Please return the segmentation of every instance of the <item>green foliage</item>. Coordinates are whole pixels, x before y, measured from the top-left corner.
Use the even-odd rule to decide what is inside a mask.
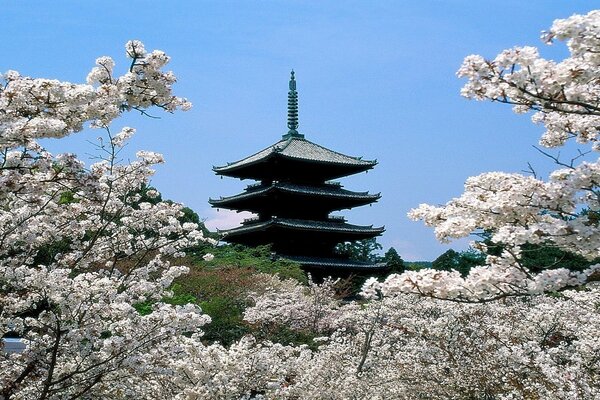
[[[457,252],[451,249],[441,255],[431,263],[431,268],[438,270],[449,271],[455,270],[461,273],[463,277],[469,274],[470,269],[476,266],[484,265],[485,261],[485,254],[472,249],[461,252]]]
[[[431,268],[432,262],[430,261],[405,261],[404,264],[405,266],[405,270],[416,271],[418,271],[425,268]]]
[[[432,268],[438,270],[449,271],[457,269],[459,261],[459,253],[452,249],[449,249],[437,258],[432,262]]]
[[[136,193],[140,195],[140,199],[136,202],[137,204],[142,203],[158,204],[158,203],[162,201],[162,197],[160,193],[153,187],[147,185],[143,185]],[[150,191],[155,191],[159,194],[156,196],[149,196],[148,193]]]
[[[551,244],[537,244],[525,243],[521,248],[520,264],[535,274],[547,269],[566,268],[575,271],[581,271],[592,265],[600,262],[600,259],[588,260],[583,257],[558,248]],[[484,234],[484,242],[487,247],[487,254],[471,249],[461,252],[457,252],[451,249],[445,252],[432,262],[431,268],[448,271],[452,270],[456,270],[460,272],[462,276],[466,276],[472,268],[476,266],[485,265],[485,259],[487,255],[500,255],[504,248],[501,244],[493,243],[489,238],[491,234]]]
[[[75,198],[73,192],[69,190],[66,191],[61,193],[58,202],[58,204],[62,205],[74,203],[78,203],[80,200]]]
[[[389,269],[390,273],[400,273],[404,272],[405,268],[404,261],[393,247],[392,247],[384,254],[383,261]]]
[[[226,346],[240,339],[250,332],[250,328],[243,320],[243,308],[239,303],[238,299],[221,296],[216,296],[200,303],[203,312],[211,317],[211,323],[202,328],[205,332],[204,339],[209,342],[218,342]]]
[[[142,302],[134,304],[133,303],[133,307],[137,310],[139,314],[144,316],[147,315],[151,314],[153,310],[153,302],[147,302],[149,301],[145,302]]]
[[[562,250],[554,246],[541,244],[534,244],[526,243],[522,248],[522,257],[521,262],[523,266],[533,272],[538,273],[545,269],[564,268],[575,271],[581,271],[596,263],[600,262],[600,258],[590,261],[579,255]]]
[[[174,305],[197,304],[197,300],[196,297],[182,289],[181,285],[175,283],[171,288],[172,293],[173,291],[173,296],[163,298],[162,301],[168,304]],[[149,315],[153,310],[153,306],[155,302],[151,301],[145,301],[133,305],[140,315]]]
[[[581,271],[592,265],[600,262],[600,258],[593,260],[588,260],[581,256],[561,249],[550,243],[544,243],[538,244],[526,243],[521,246],[521,253],[519,261],[522,267],[526,268],[533,273],[538,273],[546,269],[564,268],[575,271]],[[449,271],[453,269],[459,271],[462,276],[466,276],[472,267],[485,264],[485,259],[487,255],[498,256],[503,252],[505,246],[501,243],[496,243],[491,241],[492,232],[485,232],[481,234],[482,241],[486,246],[486,254],[472,249],[460,253],[453,250],[449,250],[433,261],[432,268],[436,269]],[[591,216],[595,219],[595,213]],[[585,210],[581,213],[587,213]]]
[[[535,273],[548,269],[564,268],[575,271],[581,271],[595,264],[600,263],[600,257],[590,261],[579,255],[563,250],[548,242],[539,244],[526,243],[521,246],[521,255],[520,262],[522,266]],[[487,254],[492,255],[500,255],[505,247],[501,244],[490,241],[491,233],[483,233],[483,242],[487,248]],[[596,212],[591,217],[596,218]],[[582,213],[590,213],[584,210]]]
[[[341,243],[336,246],[336,253],[349,258],[350,260],[366,262],[378,262],[381,258],[376,252],[382,249],[381,244],[377,243],[376,238],[367,239],[350,242]]]
[[[190,265],[190,273],[177,279],[175,283],[180,287],[180,293],[187,293],[193,296],[200,302],[209,300],[214,297],[225,297],[235,299],[241,304],[245,304],[245,300],[246,294],[254,289],[255,279],[257,272],[250,268],[224,267],[208,267],[201,265]]]
[[[248,247],[240,245],[224,245],[209,249],[205,252],[200,253],[196,252],[194,253],[198,262],[209,267],[222,266],[228,267],[249,268],[272,275],[277,274],[283,279],[291,278],[305,284],[307,283],[307,279],[306,275],[298,263],[282,258],[275,258],[269,246]],[[207,251],[215,256],[213,260],[208,263],[200,259]]]
[[[183,215],[178,218],[179,222],[183,224],[184,223],[189,222],[198,224],[200,230],[201,230],[205,237],[209,237],[214,239],[218,239],[218,235],[215,233],[211,233],[205,226],[203,220],[201,220],[198,214],[189,207],[183,207],[181,211],[182,211]]]
[[[164,303],[174,305],[197,304],[197,298],[189,292],[185,291],[179,283],[174,283],[171,288],[172,293],[173,291],[173,296],[164,298],[162,299]]]
[[[385,274],[386,275],[390,273],[400,273],[404,271],[406,267],[404,261],[398,253],[393,247],[389,248],[382,257],[377,253],[384,248],[377,242],[375,238],[371,238],[362,240],[342,243],[336,246],[336,253],[342,256],[348,257],[351,260],[363,262],[378,263],[385,263],[388,269]]]
[[[69,239],[62,239],[52,243],[44,245],[39,248],[34,258],[34,263],[36,264],[47,265],[54,262],[56,254],[67,252],[69,250],[72,243]]]
[[[308,279],[297,263],[283,259],[273,259],[269,246],[253,248],[237,245],[212,246],[207,244],[188,251],[187,264],[191,271],[186,275],[177,279],[172,287],[173,297],[163,300],[171,304],[182,304],[191,303],[198,304],[207,315],[211,317],[212,322],[203,328],[206,342],[218,342],[227,346],[248,333],[253,333],[253,328],[243,321],[243,311],[248,305],[248,294],[256,289],[257,273],[275,274],[285,279],[295,279],[306,284]],[[301,343],[310,340],[300,334],[296,335],[275,329],[267,339],[274,341]],[[215,256],[212,261],[203,261],[202,256],[209,252]],[[139,305],[138,311],[146,311],[143,305]]]
[[[485,265],[486,255],[483,253],[473,249],[469,249],[460,253],[460,261],[459,270],[463,276],[466,276],[472,267]]]
[[[182,223],[188,222],[195,223],[199,225],[203,225],[203,223],[200,219],[199,215],[190,208],[188,207],[184,207],[182,208],[183,216],[178,219]]]

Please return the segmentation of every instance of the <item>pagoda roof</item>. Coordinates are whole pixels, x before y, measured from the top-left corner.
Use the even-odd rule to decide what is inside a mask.
[[[347,169],[353,173],[361,172],[373,168],[377,163],[377,161],[364,160],[360,157],[352,157],[329,149],[304,139],[302,135],[290,135],[288,134],[280,141],[250,156],[235,162],[219,167],[212,167],[216,174],[229,176],[247,178],[262,178],[255,171],[251,171],[253,166],[268,163],[275,159],[279,159],[292,162],[306,163],[328,165]],[[337,176],[344,176],[348,173],[338,174],[336,173]]]
[[[284,256],[281,257],[298,263],[305,267],[332,269],[339,269],[374,270],[382,270],[387,268],[386,263],[373,263],[357,261],[340,258],[311,257],[297,256]]]
[[[277,182],[269,185],[263,185],[249,186],[245,192],[236,195],[214,199],[209,199],[209,203],[214,206],[218,206],[226,208],[229,206],[235,207],[246,200],[255,198],[269,193],[276,192],[312,196],[316,198],[322,198],[348,200],[366,204],[376,201],[381,197],[380,193],[375,194],[371,194],[367,192],[355,192],[343,189],[339,185],[329,184],[317,186],[295,184],[287,182]]]
[[[365,235],[369,237],[379,235],[385,230],[384,227],[362,226],[349,224],[341,221],[319,221],[295,219],[281,218],[274,217],[268,220],[255,222],[225,231],[219,231],[225,234],[225,240],[230,236],[235,236],[251,232],[264,231],[279,228],[286,230],[298,231],[307,231],[327,233],[339,233],[364,236]]]

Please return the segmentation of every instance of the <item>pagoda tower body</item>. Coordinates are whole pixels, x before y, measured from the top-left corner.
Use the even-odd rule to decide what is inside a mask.
[[[289,84],[288,103],[288,132],[276,143],[248,157],[221,167],[212,167],[217,175],[260,181],[247,187],[244,192],[233,196],[208,200],[213,207],[255,213],[256,217],[243,221],[242,226],[222,232],[224,241],[251,246],[270,244],[277,255],[299,262],[307,270],[324,270],[328,273],[345,271],[352,272],[382,270],[384,265],[352,261],[335,253],[335,248],[338,243],[372,238],[383,233],[384,227],[362,226],[348,224],[343,217],[329,215],[334,211],[356,207],[376,202],[381,195],[346,190],[338,183],[331,180],[373,169],[377,162],[349,156],[333,151],[307,140],[298,131],[298,100],[293,70]]]

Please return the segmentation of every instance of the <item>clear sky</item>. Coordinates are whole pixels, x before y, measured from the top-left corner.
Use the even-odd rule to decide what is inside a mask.
[[[239,216],[210,209],[207,198],[238,193],[250,182],[216,177],[210,167],[243,158],[279,140],[286,131],[287,82],[292,68],[297,72],[301,132],[310,140],[340,152],[380,161],[375,170],[341,180],[348,190],[382,192],[382,199],[374,205],[344,212],[350,223],[386,225],[386,232],[379,240],[385,248],[394,246],[405,260],[432,260],[448,248],[464,249],[466,242],[438,245],[432,230],[406,218],[407,211],[421,203],[441,204],[460,194],[466,177],[488,171],[520,172],[529,162],[543,170],[548,162],[533,149],[543,129],[531,124],[527,116],[513,115],[508,106],[467,101],[458,94],[463,82],[454,75],[464,57],[474,53],[492,58],[501,50],[517,45],[539,45],[546,57],[559,58],[566,54],[562,44],[548,48],[539,41],[540,32],[550,26],[553,20],[600,7],[600,1],[519,0],[497,1],[450,0],[376,1],[52,1],[0,1],[0,71],[15,70],[29,76],[83,82],[97,57],[110,54],[117,63],[117,71],[125,72],[124,43],[130,39],[141,39],[149,50],[162,49],[173,58],[170,67],[180,79],[174,91],[194,102],[193,110],[152,120],[134,115],[115,121],[115,128],[134,126],[139,132],[128,148],[153,150],[164,154],[168,163],[160,167],[152,182],[166,197],[185,204],[207,219],[208,226],[233,227]],[[44,143],[54,152],[71,151],[85,159],[93,149],[87,142],[99,134],[88,130],[69,139]]]

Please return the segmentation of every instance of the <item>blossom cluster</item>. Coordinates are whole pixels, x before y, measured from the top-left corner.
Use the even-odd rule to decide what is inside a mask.
[[[329,324],[337,320],[336,316],[339,312],[338,302],[335,298],[335,285],[337,281],[326,279],[322,284],[317,284],[310,279],[307,286],[300,285],[294,280],[282,280],[273,275],[260,284],[261,290],[250,295],[250,300],[255,304],[244,311],[244,320],[253,324],[259,324],[263,323],[283,325],[296,330],[305,330],[315,333],[323,333],[333,331],[337,327]]]
[[[171,294],[168,289],[175,278],[188,270],[172,262],[187,248],[203,239],[196,223],[180,223],[183,206],[175,203],[143,200],[155,164],[163,162],[162,155],[141,150],[134,161],[124,164],[117,163],[117,154],[135,131],[129,127],[112,136],[109,123],[123,112],[134,109],[143,111],[152,105],[169,111],[187,107],[186,101],[171,95],[172,73],[160,71],[169,59],[162,52],[146,53],[138,41],[126,45],[131,64],[128,74],[119,78],[113,76],[114,63],[107,57],[100,58],[85,85],[24,77],[13,71],[4,74],[5,85],[0,88],[0,144],[2,150],[0,168],[0,337],[17,335],[26,346],[23,352],[10,354],[0,350],[0,398],[26,399],[35,398],[143,398],[145,393],[170,385],[167,355],[177,353],[183,334],[202,335],[201,327],[211,320],[196,305],[173,306],[160,302]],[[82,129],[86,121],[105,129],[110,140],[100,142],[103,159],[87,167],[73,154],[50,154],[36,140],[40,138],[64,136]],[[136,304],[149,304],[153,311],[142,316]],[[148,190],[146,199],[158,196]]]
[[[28,140],[44,137],[62,137],[82,130],[86,121],[98,126],[106,126],[125,111],[135,109],[143,112],[150,107],[158,107],[170,112],[180,109],[187,110],[192,106],[186,99],[177,97],[172,94],[172,86],[176,81],[173,72],[161,70],[169,61],[169,57],[161,51],[147,52],[140,41],[129,41],[126,46],[126,54],[130,61],[129,69],[123,76],[116,76],[114,71],[115,63],[110,57],[101,57],[96,60],[96,65],[88,75],[86,84],[78,84],[49,79],[25,77],[13,70],[0,75],[0,81],[4,81],[0,88],[0,129],[2,133],[0,148],[4,149],[26,144]]]
[[[268,280],[262,297],[279,306],[274,309],[264,307],[261,296],[256,299],[256,305],[246,311],[254,324],[260,321],[285,324],[299,320],[320,302],[323,308],[336,309],[325,317],[322,326],[334,327],[327,333],[311,331],[311,325],[294,325],[296,329],[317,334],[318,350],[311,353],[305,351],[300,357],[304,366],[299,370],[282,369],[289,376],[277,386],[263,386],[264,398],[282,399],[307,398],[347,399],[352,398],[393,399],[412,399],[422,397],[430,399],[474,398],[525,399],[531,398],[560,399],[574,398],[591,399],[600,396],[600,344],[596,339],[600,331],[599,289],[591,286],[575,291],[565,291],[560,295],[541,295],[484,303],[458,303],[409,294],[399,294],[365,302],[345,302],[322,295],[330,284],[326,282],[321,292],[318,288],[290,296],[298,301],[294,304],[288,300],[292,281],[278,286]]]
[[[409,214],[435,228],[438,239],[445,241],[485,230],[504,249],[501,255],[489,255],[484,266],[473,268],[465,278],[455,271],[421,270],[392,275],[383,282],[370,278],[362,289],[363,301],[343,301],[335,296],[335,282],[301,284],[268,276],[260,277],[243,317],[252,328],[279,326],[314,337],[314,346],[260,341],[249,335],[228,347],[202,341],[202,327],[211,321],[197,305],[174,306],[166,303],[173,280],[188,270],[177,265],[177,257],[203,237],[196,224],[180,222],[183,212],[180,204],[160,201],[157,191],[147,188],[155,164],[163,162],[161,154],[141,150],[133,162],[120,164],[116,155],[136,131],[128,127],[113,135],[110,123],[125,111],[161,108],[169,112],[189,108],[189,102],[172,94],[173,74],[162,70],[170,58],[161,51],[148,52],[139,40],[126,43],[129,70],[118,78],[111,57],[99,57],[85,84],[24,77],[13,71],[3,74],[0,99],[0,337],[20,337],[24,348],[22,352],[6,353],[0,341],[0,399],[110,398],[115,399],[349,399],[479,398],[512,399],[600,399],[600,292],[594,281],[600,276],[599,264],[580,272],[557,268],[536,274],[521,265],[521,247],[526,244],[549,244],[593,260],[600,256],[598,230],[600,161],[561,166],[547,181],[517,174],[489,173],[468,179],[464,194],[442,206],[422,205]],[[561,62],[544,60],[532,46],[507,50],[491,61],[479,56],[467,57],[458,75],[469,79],[462,92],[467,97],[513,104],[517,113],[534,111],[533,119],[547,128],[540,142],[547,147],[560,146],[572,137],[598,151],[600,12],[557,20],[543,39],[566,41],[571,56]],[[86,123],[105,129],[109,139],[100,143],[104,158],[87,168],[74,154],[50,154],[36,141],[41,138],[65,136],[82,130]],[[209,263],[215,257],[209,253],[202,258]]]
[[[600,278],[599,267],[594,265],[582,273],[556,267],[536,275],[522,265],[522,249],[525,244],[556,247],[592,261],[600,257],[599,213],[600,209],[600,160],[575,164],[575,160],[565,163],[556,158],[559,168],[545,181],[538,177],[512,173],[490,172],[466,179],[464,194],[440,206],[423,204],[409,212],[409,218],[423,221],[427,226],[434,227],[437,238],[443,242],[482,233],[489,235],[490,241],[501,246],[503,253],[488,255],[485,266],[476,268],[464,279],[457,273],[426,271],[392,276],[382,285],[375,284],[365,290],[372,292],[380,290],[386,293],[420,293],[429,296],[474,301],[484,301],[505,296],[538,293],[581,285]],[[560,62],[543,59],[535,47],[521,47],[505,50],[492,60],[476,55],[467,57],[458,72],[458,76],[468,78],[461,94],[469,98],[513,104],[516,113],[533,112],[533,122],[544,124],[546,131],[539,142],[545,147],[559,147],[573,137],[578,143],[590,145],[592,150],[597,151],[600,111],[600,58],[595,50],[600,46],[600,11],[556,21],[543,38],[548,43],[557,40],[566,41],[571,56]],[[487,246],[480,241],[474,245],[487,254]]]
[[[546,147],[562,146],[569,138],[575,138],[580,143],[591,143],[597,151],[598,133],[597,128],[600,118],[599,100],[600,96],[600,65],[598,33],[598,22],[600,11],[595,10],[585,15],[575,15],[569,18],[555,21],[549,31],[544,33],[543,38],[548,44],[556,40],[566,41],[571,56],[562,61],[557,62],[540,57],[538,49],[531,47],[517,47],[503,51],[494,60],[489,60],[479,55],[472,55],[466,58],[458,72],[458,77],[465,77],[469,80],[461,92],[465,97],[480,100],[489,100],[512,104],[516,113],[524,113],[533,110],[533,122],[545,125],[546,131],[539,142]]]

